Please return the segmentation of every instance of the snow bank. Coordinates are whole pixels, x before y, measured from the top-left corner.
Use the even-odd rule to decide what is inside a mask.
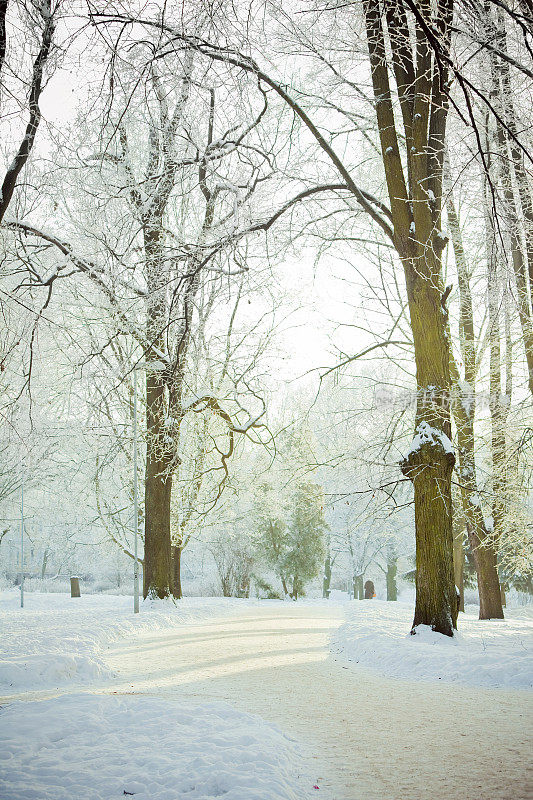
[[[298,776],[300,759],[293,743],[275,726],[256,716],[236,711],[224,703],[211,703],[195,706],[167,699],[133,696],[99,696],[83,694],[65,696],[40,702],[16,703],[0,712],[0,797],[16,800],[73,800],[107,800],[132,795],[137,800],[203,800],[223,796],[225,800],[303,800],[312,796],[310,781]]]
[[[361,667],[392,677],[411,680],[440,681],[465,685],[497,688],[522,689],[533,688],[533,606],[509,610],[507,620],[481,621],[477,620],[477,609],[469,608],[468,613],[459,615],[459,632],[453,639],[434,632],[429,627],[419,626],[415,637],[409,634],[413,616],[413,604],[373,600],[369,601],[355,601],[343,606],[347,619],[332,638],[331,650]]]
[[[71,599],[69,595],[29,593],[25,595],[25,608],[20,610],[17,590],[0,591],[0,693],[7,694],[23,691],[57,688],[68,684],[85,685],[113,676],[101,659],[102,650],[118,639],[139,631],[169,629],[185,623],[192,623],[229,614],[235,614],[258,602],[224,598],[187,598],[175,604],[171,601],[142,602],[140,614],[133,614],[131,597],[104,595],[89,595]]]

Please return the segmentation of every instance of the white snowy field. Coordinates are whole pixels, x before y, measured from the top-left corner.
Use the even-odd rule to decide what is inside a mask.
[[[0,797],[4,800],[117,800],[131,794],[137,800],[208,800],[222,796],[227,800],[302,800],[309,797],[312,788],[299,773],[299,755],[293,743],[275,726],[256,716],[238,711],[221,702],[196,705],[166,698],[75,694],[38,702],[15,703],[0,713]]]
[[[526,779],[529,692],[495,692],[493,688],[526,688],[532,684],[533,609],[510,609],[504,622],[479,622],[472,613],[460,617],[461,632],[453,642],[427,630],[411,638],[412,603],[387,603],[383,601],[251,601],[216,598],[190,598],[182,602],[142,604],[140,615],[133,615],[131,596],[92,595],[73,600],[68,595],[28,593],[24,610],[18,607],[18,594],[12,590],[0,593],[0,673],[5,704],[0,709],[0,800],[114,800],[132,795],[138,800],[298,800],[348,800],[371,795],[380,800],[445,800],[462,800],[466,797],[523,800],[529,797]],[[499,748],[500,761],[486,764],[486,749]],[[361,739],[361,730],[379,730],[379,736]],[[328,714],[316,714],[316,692]],[[397,732],[405,727],[411,734],[406,741]],[[413,752],[420,769],[413,775]],[[439,714],[430,713],[436,702]]]
[[[131,794],[138,800],[210,800],[223,795],[228,800],[305,800],[313,788],[309,778],[301,777],[303,759],[294,742],[272,724],[257,716],[238,711],[223,702],[194,703],[150,697],[110,694],[114,673],[105,663],[104,650],[125,637],[134,642],[142,634],[180,630],[188,624],[218,619],[256,607],[258,601],[214,598],[185,599],[178,604],[157,602],[141,603],[141,614],[133,615],[131,596],[89,595],[73,599],[68,595],[27,593],[24,610],[19,607],[19,593],[9,589],[0,593],[0,693],[14,700],[0,710],[0,800],[71,800],[74,796],[90,800],[111,800]],[[42,693],[47,699],[35,700]]]
[[[333,652],[346,659],[348,663],[390,677],[412,680],[435,681],[490,688],[533,689],[533,605],[506,609],[506,620],[479,621],[477,606],[467,606],[467,613],[459,614],[458,631],[453,639],[435,633],[428,626],[419,626],[415,637],[409,634],[413,616],[413,603],[374,600],[352,601],[343,605],[347,621],[333,634],[331,646]]]
[[[148,631],[169,631],[184,624],[205,621],[234,614],[266,604],[273,607],[278,601],[241,600],[232,598],[186,598],[175,605],[170,602],[141,603],[141,614],[133,615],[132,597],[94,594],[72,599],[67,594],[26,593],[24,609],[19,609],[19,593],[12,589],[0,592],[0,695],[53,690],[68,686],[82,688],[96,683],[104,685],[114,676],[102,657],[106,648],[118,640]],[[533,605],[506,609],[506,620],[478,621],[476,607],[471,606],[459,618],[459,630],[452,641],[420,625],[417,636],[409,636],[413,612],[413,602],[387,602],[375,600],[341,602],[346,621],[332,636],[331,651],[346,659],[348,664],[370,670],[382,675],[403,679],[438,681],[492,688],[528,689],[533,687]],[[298,602],[321,605],[329,601],[305,600]]]
[[[171,602],[141,602],[141,613],[133,614],[133,597],[93,594],[71,599],[68,594],[26,592],[24,609],[20,609],[20,593],[15,589],[0,591],[0,695],[59,688],[68,685],[85,685],[113,677],[100,656],[105,648],[114,641],[141,631],[170,629],[178,625],[226,615],[260,601],[226,598],[186,598],[175,605]]]

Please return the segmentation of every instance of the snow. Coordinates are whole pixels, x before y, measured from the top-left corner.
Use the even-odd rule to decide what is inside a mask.
[[[11,800],[110,800],[130,794],[137,800],[202,800],[223,796],[227,800],[301,800],[310,796],[311,784],[298,776],[299,754],[294,744],[275,726],[256,716],[238,711],[222,702],[197,705],[153,697],[74,694],[43,701],[10,705],[0,713],[0,756],[1,768],[0,795]]]
[[[83,685],[112,677],[102,658],[103,651],[113,642],[128,635],[145,630],[158,630],[171,629],[177,625],[229,614],[258,601],[216,598],[186,598],[175,605],[170,601],[144,601],[139,614],[133,614],[133,599],[127,596],[90,595],[74,598],[64,594],[25,593],[25,609],[19,609],[20,597],[18,590],[0,591],[0,627],[2,634],[0,645],[0,693],[11,694],[15,691],[50,689],[68,685]]]
[[[467,607],[468,611],[459,615],[458,630],[453,639],[434,632],[428,626],[418,626],[416,637],[409,634],[413,613],[412,603],[373,600],[369,601],[353,601],[345,605],[346,621],[332,637],[332,650],[347,660],[351,665],[391,677],[414,681],[436,681],[469,686],[517,689],[533,689],[533,606],[507,611],[508,619],[481,621],[477,618],[478,610],[475,606]]]
[[[175,604],[171,601],[146,601],[137,615],[132,613],[132,597],[92,594],[73,599],[65,594],[26,593],[24,610],[20,608],[17,590],[0,592],[0,626],[3,632],[0,668],[0,690],[9,695],[10,704],[0,709],[0,797],[12,800],[71,800],[74,796],[90,800],[111,800],[131,794],[138,800],[205,800],[222,796],[227,800],[303,800],[311,795],[312,782],[303,766],[303,757],[295,742],[270,722],[221,702],[134,695],[134,685],[113,692],[118,673],[108,665],[105,650],[120,640],[137,647],[143,637],[159,635],[166,641],[189,625],[211,624],[255,610],[259,601],[222,598],[188,598]],[[16,695],[23,689],[39,692],[36,698],[30,694]]]
[[[441,445],[446,453],[453,453],[453,446],[449,438],[445,433],[434,428],[426,422],[421,422],[417,427],[410,447],[405,457],[407,459],[409,455],[418,451],[424,444],[429,443],[433,445]],[[430,390],[432,387],[428,387]]]
[[[461,632],[454,641],[421,627],[416,637],[409,636],[413,602],[347,601],[334,589],[332,599],[297,602],[189,598],[176,604],[160,601],[143,604],[139,615],[132,615],[132,597],[92,595],[72,600],[68,595],[27,593],[25,609],[19,609],[17,591],[0,592],[0,622],[5,661],[12,673],[21,670],[0,712],[0,798],[8,800],[117,800],[129,791],[138,800],[204,800],[222,796],[227,800],[305,800],[312,797],[341,800],[366,796],[411,798],[478,797],[481,784],[491,798],[523,800],[521,776],[528,751],[523,729],[527,695],[523,692],[497,692],[477,687],[530,687],[533,616],[531,607],[510,611],[507,621],[477,622],[472,609],[460,616]],[[86,669],[77,664],[70,675],[63,661],[67,657],[83,659]],[[487,764],[486,752],[498,749],[499,760]],[[17,696],[20,685],[43,691]],[[409,731],[409,745],[402,744],[400,729]],[[362,747],[361,729],[380,733],[366,736]],[[47,662],[48,675],[34,665]],[[440,715],[427,713],[437,704]],[[413,772],[413,759],[422,768]]]

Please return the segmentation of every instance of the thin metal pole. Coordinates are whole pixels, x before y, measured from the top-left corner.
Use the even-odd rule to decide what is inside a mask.
[[[21,571],[20,594],[20,607],[24,608],[24,491],[25,471],[24,466],[22,466],[21,487],[21,559]]]
[[[139,586],[138,541],[138,466],[137,443],[137,372],[135,368],[133,371],[134,397],[134,613],[139,613]]]

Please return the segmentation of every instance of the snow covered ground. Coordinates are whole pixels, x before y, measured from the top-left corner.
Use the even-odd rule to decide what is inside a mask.
[[[132,794],[136,800],[205,800],[223,796],[225,800],[302,800],[310,796],[310,788],[299,776],[299,755],[293,744],[276,727],[253,715],[237,711],[225,703],[185,704],[179,701],[151,697],[83,695],[64,696],[45,701],[13,704],[0,713],[0,797],[7,800],[116,800]]]
[[[343,605],[347,620],[332,637],[332,651],[347,659],[351,664],[391,677],[414,680],[451,682],[463,685],[496,688],[523,689],[533,688],[533,605],[508,609],[505,620],[478,621],[478,608],[473,606],[467,607],[467,613],[459,615],[459,631],[452,640],[436,633],[426,626],[419,626],[417,636],[408,635],[413,615],[413,603],[374,601],[353,601]]]
[[[222,618],[256,606],[258,601],[214,598],[189,598],[177,604],[154,602],[141,604],[141,613],[133,615],[131,597],[100,595],[71,599],[68,595],[27,593],[24,610],[19,607],[19,593],[9,589],[0,593],[0,694],[24,698],[23,692],[61,693],[58,697],[30,702],[13,702],[0,710],[0,799],[5,800],[72,800],[72,796],[92,800],[111,800],[131,794],[138,800],[208,800],[222,795],[227,800],[303,800],[310,796],[310,781],[300,778],[302,759],[296,745],[275,726],[256,716],[238,711],[222,702],[188,703],[154,697],[106,694],[115,673],[105,665],[104,650],[118,640],[151,632],[172,632],[184,625]]]
[[[0,592],[0,695],[13,695],[20,692],[58,689],[66,686],[85,687],[96,683],[104,684],[114,676],[102,657],[107,647],[117,640],[143,632],[169,630],[186,623],[195,623],[241,612],[265,602],[275,606],[276,602],[222,598],[186,598],[175,606],[170,603],[141,603],[141,614],[133,615],[131,597],[93,594],[74,599],[64,594],[26,593],[24,610],[19,609],[19,593],[13,589]],[[375,600],[341,602],[347,620],[332,637],[331,652],[346,658],[350,664],[396,678],[447,682],[493,688],[533,688],[533,605],[507,609],[505,620],[478,621],[476,608],[472,605],[459,619],[459,631],[452,641],[421,626],[417,637],[409,636],[413,605],[409,602],[388,602]],[[310,600],[303,603],[322,605],[325,601]]]
[[[186,598],[175,606],[170,602],[141,602],[141,613],[133,614],[132,597],[94,594],[73,598],[66,594],[26,593],[24,609],[20,609],[20,595],[16,589],[0,591],[0,695],[18,692],[60,688],[67,685],[86,685],[113,677],[101,658],[103,650],[116,640],[140,631],[170,629],[183,623],[199,621],[233,613],[246,606],[251,606],[260,601],[216,598]]]
[[[353,800],[360,796],[374,796],[380,800],[444,798],[440,790],[445,786],[448,800],[478,797],[482,785],[493,800],[529,798],[523,776],[528,745],[526,729],[528,695],[459,686],[520,688],[532,686],[533,613],[531,607],[509,611],[505,622],[478,622],[473,612],[460,616],[461,632],[453,642],[429,631],[409,637],[413,603],[321,601],[290,602],[191,598],[179,603],[142,604],[139,616],[132,613],[132,597],[92,595],[73,600],[68,595],[27,593],[25,609],[18,608],[19,594],[12,590],[0,593],[0,677],[6,704],[0,710],[0,800],[115,800],[131,795],[141,800],[308,800],[313,797]],[[499,760],[488,769],[485,752],[503,738]],[[396,732],[405,726],[412,734],[406,747]],[[379,736],[361,740],[361,730],[377,728]],[[316,715],[315,692],[329,713]],[[412,775],[413,751],[421,765],[420,775]],[[455,750],[458,718],[463,738]],[[437,701],[440,715],[428,713]],[[465,742],[472,751],[465,760]]]

